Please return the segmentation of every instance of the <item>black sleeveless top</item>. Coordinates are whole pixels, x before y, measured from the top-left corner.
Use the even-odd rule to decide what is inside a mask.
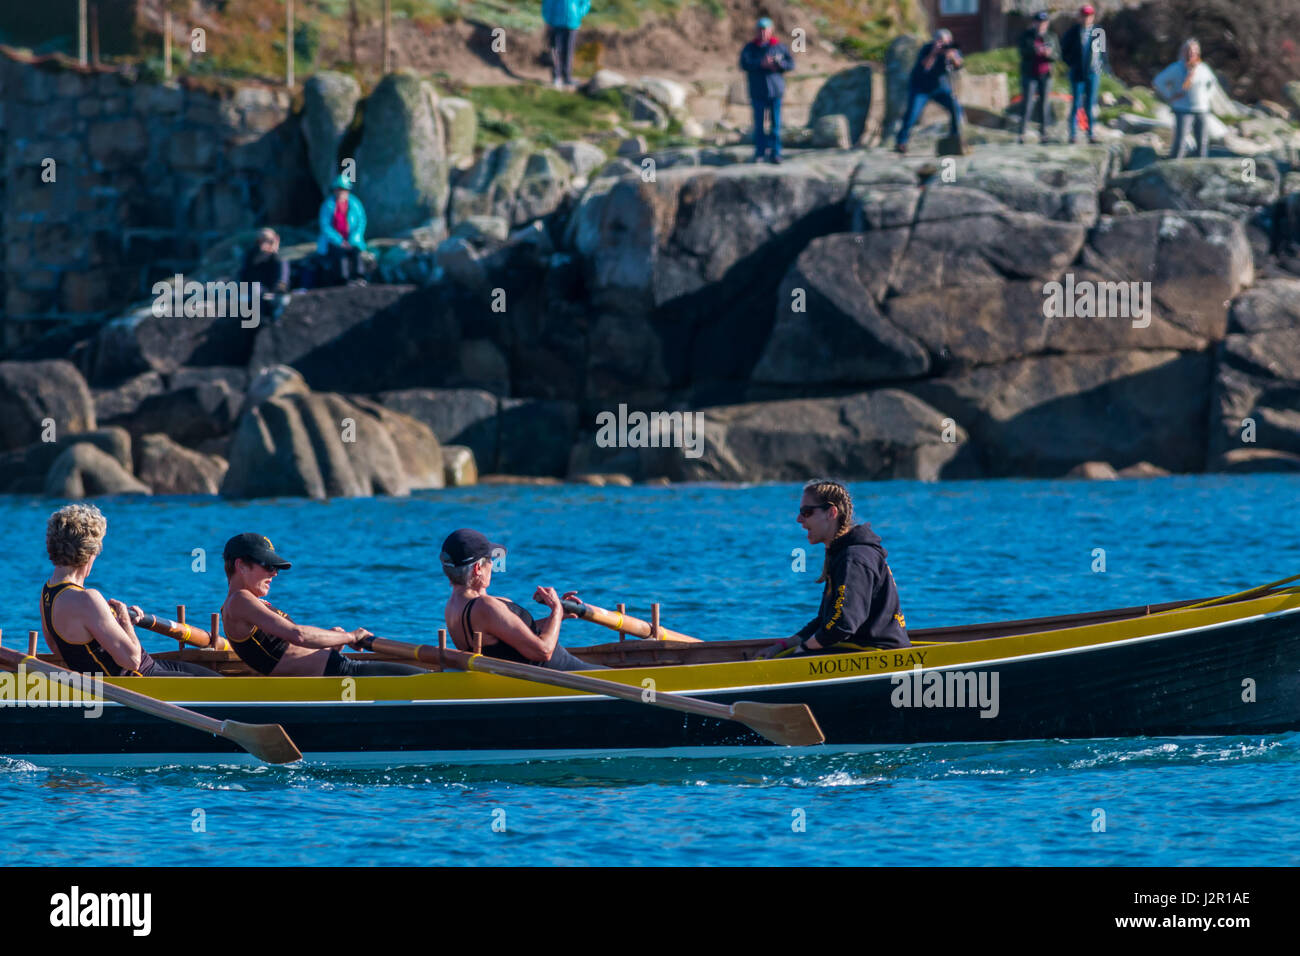
[[[266,633],[255,626],[244,639],[235,639],[227,630],[227,635],[236,654],[247,665],[264,676],[270,675],[286,651],[288,644],[285,640]],[[268,608],[288,620],[289,616],[284,612],[271,606],[268,602],[264,601]]]
[[[93,638],[84,644],[68,642],[59,635],[53,624],[52,607],[55,600],[62,592],[70,588],[84,591],[83,587],[72,582],[62,582],[53,586],[46,584],[42,588],[41,611],[46,633],[51,637],[65,664],[69,669],[84,673],[100,673],[112,677],[127,675],[141,676],[141,671],[122,668],[106,650]],[[141,665],[147,669],[148,655],[143,653]]]
[[[505,641],[498,638],[495,644],[484,643],[481,652],[483,656],[509,661],[533,665],[538,663],[526,657]],[[532,615],[523,607],[511,601],[502,599],[504,603],[510,611],[520,618],[526,626],[536,634],[538,630]],[[462,611],[461,620],[462,630],[472,649],[473,630],[470,624],[470,612],[473,605],[479,598],[474,598],[467,602]]]

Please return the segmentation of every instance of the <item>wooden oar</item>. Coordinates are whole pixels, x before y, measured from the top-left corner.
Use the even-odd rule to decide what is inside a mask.
[[[265,762],[275,764],[289,763],[301,759],[301,753],[280,724],[248,724],[230,720],[220,721],[167,702],[105,682],[101,682],[94,693],[101,697],[153,716],[228,739]],[[76,672],[0,646],[0,664],[17,673],[19,667],[50,676]],[[83,693],[92,694],[88,688]]]
[[[134,626],[143,628],[152,632],[169,637],[200,648],[229,649],[227,643],[218,636],[215,641],[210,632],[194,625],[158,617],[152,613],[132,622]]]
[[[574,672],[554,671],[536,666],[495,659],[447,648],[368,637],[359,644],[370,650],[439,666],[486,673],[587,692],[718,719],[738,721],[775,743],[785,746],[803,746],[822,743],[825,739],[809,707],[805,704],[771,704],[743,701],[730,705],[670,693],[656,692],[647,700],[639,688]]]
[[[573,613],[581,619],[609,628],[618,632],[640,638],[650,638],[652,634],[652,627],[650,623],[619,612],[612,612],[602,608],[579,601],[562,601],[562,607],[568,613]],[[657,633],[659,639],[668,641],[691,642],[699,642],[699,639],[659,626]]]

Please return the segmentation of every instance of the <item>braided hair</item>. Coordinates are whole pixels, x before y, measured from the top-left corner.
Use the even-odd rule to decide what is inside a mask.
[[[851,495],[846,486],[839,481],[827,478],[819,478],[808,481],[804,486],[804,493],[810,493],[819,499],[821,504],[835,506],[839,516],[839,525],[832,541],[827,543],[821,576],[817,579],[818,583],[829,580],[829,567],[831,544],[840,537],[850,531],[853,526],[853,503]]]

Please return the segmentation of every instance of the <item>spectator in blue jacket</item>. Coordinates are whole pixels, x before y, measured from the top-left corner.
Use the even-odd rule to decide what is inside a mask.
[[[909,104],[907,112],[896,139],[896,152],[906,153],[911,129],[918,122],[927,103],[933,99],[950,113],[951,135],[958,136],[961,130],[962,112],[951,86],[950,71],[960,69],[963,63],[960,52],[953,43],[951,31],[939,28],[934,34],[933,41],[921,47],[909,78]]]
[[[785,88],[783,74],[794,68],[794,61],[790,50],[775,37],[772,19],[763,16],[757,22],[756,36],[741,51],[740,68],[747,73],[749,93],[754,117],[754,162],[760,162],[769,156],[772,163],[781,164],[781,103]],[[771,115],[771,135],[765,132],[766,118]]]
[[[1102,63],[1101,55],[1104,49],[1104,35],[1101,28],[1094,26],[1095,8],[1089,4],[1080,8],[1077,22],[1066,32],[1061,43],[1061,56],[1069,70],[1069,81],[1072,93],[1069,128],[1069,142],[1074,143],[1077,137],[1078,113],[1081,108],[1086,110],[1089,141],[1096,142],[1095,129],[1096,102]]]
[[[360,253],[366,250],[364,235],[366,227],[366,216],[361,201],[351,194],[352,184],[348,175],[339,175],[334,184],[333,194],[323,201],[319,215],[318,254],[324,258],[326,267],[337,279],[345,283],[360,278]]]
[[[557,89],[573,86],[572,65],[577,33],[583,18],[590,10],[590,0],[543,0],[542,7],[543,18],[548,27],[553,69],[553,85]]]

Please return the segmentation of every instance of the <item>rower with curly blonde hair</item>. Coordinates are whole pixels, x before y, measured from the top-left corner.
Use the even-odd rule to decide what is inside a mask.
[[[72,504],[55,511],[47,521],[46,548],[54,569],[42,590],[40,609],[43,633],[48,648],[62,658],[65,666],[82,673],[101,673],[107,676],[221,676],[206,668],[184,661],[157,661],[144,651],[132,625],[130,612],[121,600],[106,600],[97,590],[85,588],[85,582],[102,550],[108,521],[94,505]]]
[[[815,479],[805,484],[797,520],[807,533],[810,544],[825,544],[824,563],[818,582],[825,584],[818,615],[797,633],[772,645],[764,654],[768,657],[819,650],[860,650],[868,648],[896,648],[910,645],[896,587],[880,539],[866,523],[855,525],[852,495],[843,483],[830,479]]]

